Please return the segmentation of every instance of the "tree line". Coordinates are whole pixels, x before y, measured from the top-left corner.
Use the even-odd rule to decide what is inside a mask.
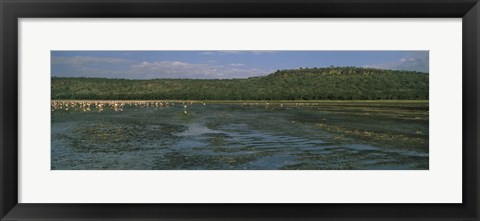
[[[96,100],[125,99],[129,100],[172,99],[197,100],[424,100],[429,98],[429,77],[427,73],[352,67],[332,67],[328,68],[307,68],[283,70],[279,70],[269,75],[244,79],[162,79],[140,80],[95,78],[77,78],[51,77],[51,99],[89,99]]]

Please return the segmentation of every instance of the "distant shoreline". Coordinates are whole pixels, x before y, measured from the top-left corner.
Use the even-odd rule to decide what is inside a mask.
[[[158,100],[137,100],[119,99],[111,100],[89,99],[51,99],[51,102],[128,102],[132,103],[141,102],[175,102],[180,103],[184,102],[189,103],[189,102],[200,103],[428,103],[430,100],[177,100],[179,99],[173,100],[164,99]]]
[[[330,108],[334,107],[341,108],[361,108],[368,107],[391,108],[412,108],[425,110],[429,109],[429,100],[315,100],[317,101],[309,100],[310,101],[302,100],[51,100],[51,107],[52,112],[58,110],[74,110],[89,111],[96,110],[100,112],[104,111],[106,109],[111,109],[115,111],[123,111],[125,107],[148,107],[161,108],[178,106],[183,107],[186,113],[186,108],[192,106],[199,106],[222,105],[229,106],[229,105],[246,107],[297,108],[309,107],[314,108]]]
[[[51,99],[70,99],[81,100],[85,99],[100,100],[228,100],[358,100],[427,100],[429,96],[429,75],[416,72],[377,70],[378,69],[346,68],[335,68],[284,70],[280,70],[266,76],[243,79],[224,80],[218,79],[177,79],[135,80],[125,80],[90,78],[51,78]]]

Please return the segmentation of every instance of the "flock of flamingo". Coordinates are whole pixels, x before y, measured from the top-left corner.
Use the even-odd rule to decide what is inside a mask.
[[[206,105],[206,102],[202,101],[170,101],[148,100],[51,100],[51,112],[58,111],[96,111],[101,112],[107,109],[110,109],[116,111],[123,111],[125,107],[156,107],[162,109],[171,106],[175,106],[175,104],[183,106],[185,114],[189,105],[199,104],[200,105]],[[226,104],[238,104],[242,106],[256,106],[275,107],[294,106],[316,106],[320,103],[310,102],[303,103],[301,102],[282,102],[284,103],[273,102],[273,103],[264,101],[266,102],[226,102]],[[212,103],[218,103],[217,101]]]
[[[165,101],[149,101],[127,100],[118,101],[112,100],[98,100],[94,101],[88,100],[56,100],[51,102],[51,111],[57,111],[61,110],[68,111],[70,110],[75,111],[96,111],[101,112],[106,109],[110,109],[116,111],[123,111],[125,107],[159,107],[161,108],[175,105],[175,102]],[[180,103],[187,109],[187,105],[195,103],[192,101],[190,102],[186,102]]]

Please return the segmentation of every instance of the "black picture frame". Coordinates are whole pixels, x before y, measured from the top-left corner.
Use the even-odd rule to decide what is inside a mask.
[[[0,0],[1,29],[0,92],[1,115],[0,152],[1,156],[0,169],[0,220],[190,220],[332,220],[479,220],[479,104],[480,5],[477,0],[281,0],[148,0],[137,1],[133,0],[101,1],[85,0]],[[428,17],[435,18],[453,17],[462,18],[463,54],[463,198],[462,204],[22,204],[18,204],[18,79],[18,22],[18,18],[63,18],[65,17],[106,18],[163,17],[213,17],[217,18],[236,17],[255,17],[264,18],[321,17],[422,18]]]

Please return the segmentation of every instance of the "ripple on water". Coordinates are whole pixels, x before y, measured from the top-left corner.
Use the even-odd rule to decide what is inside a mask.
[[[179,136],[197,136],[205,134],[220,133],[219,131],[214,130],[210,129],[203,125],[199,124],[189,124],[187,130],[178,133],[174,133],[174,135]]]
[[[428,149],[411,148],[411,142],[401,142],[388,145],[342,134],[346,139],[336,140],[337,132],[329,132],[313,125],[326,118],[331,125],[339,125],[343,128],[357,126],[378,128],[379,131],[388,130],[403,134],[398,128],[413,127],[428,128],[428,124],[421,122],[396,122],[395,128],[385,126],[390,119],[378,122],[366,121],[348,113],[341,115],[331,112],[313,112],[307,116],[305,109],[277,110],[266,110],[262,108],[246,108],[233,105],[213,105],[205,107],[192,105],[188,107],[188,114],[184,114],[183,106],[173,106],[165,110],[145,108],[121,112],[107,111],[101,113],[65,112],[52,112],[52,169],[241,169],[302,169],[309,170],[326,169],[428,169]],[[290,121],[300,117],[307,120],[299,121]],[[420,139],[418,134],[410,138]]]

